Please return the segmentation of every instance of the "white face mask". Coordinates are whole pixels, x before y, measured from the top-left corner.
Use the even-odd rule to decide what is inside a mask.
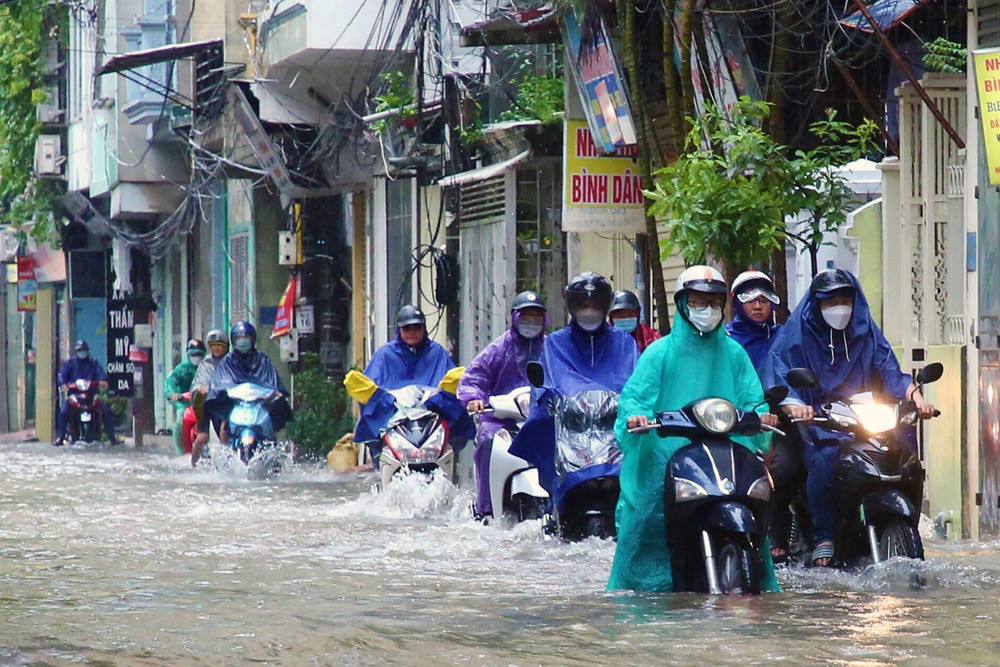
[[[708,306],[700,308],[690,307],[689,305],[688,310],[689,318],[692,324],[702,333],[708,333],[716,329],[720,324],[723,318],[722,309],[719,307]]]
[[[838,305],[825,308],[821,308],[822,317],[831,328],[839,331],[845,329],[850,322],[853,312],[853,307],[846,305]]]
[[[523,337],[527,339],[536,339],[543,331],[544,325],[540,323],[535,323],[519,322],[516,326],[518,333]]]
[[[198,366],[204,359],[204,356],[192,355],[194,356],[189,357],[189,358],[191,362],[194,366]]]
[[[595,331],[604,323],[604,314],[599,310],[591,308],[582,309],[575,314],[575,319],[582,329],[589,332]]]

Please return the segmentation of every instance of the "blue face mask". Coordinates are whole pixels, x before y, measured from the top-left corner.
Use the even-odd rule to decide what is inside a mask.
[[[244,337],[240,337],[234,342],[234,346],[236,350],[242,353],[248,352],[252,347],[252,342],[250,338]]]
[[[638,327],[638,318],[618,318],[613,320],[613,326],[618,329],[627,333],[631,333]]]

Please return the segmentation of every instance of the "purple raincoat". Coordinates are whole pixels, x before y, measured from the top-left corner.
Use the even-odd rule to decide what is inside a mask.
[[[511,328],[481,351],[467,366],[458,386],[457,397],[464,405],[473,400],[488,402],[489,397],[508,393],[519,387],[528,386],[526,368],[528,363],[539,359],[543,348],[544,336],[529,340],[520,335],[513,324]],[[489,468],[492,440],[497,431],[505,425],[509,427],[513,423],[501,421],[488,413],[480,415],[476,439],[477,444],[474,455],[477,483],[476,511],[481,514],[492,514],[489,484]]]

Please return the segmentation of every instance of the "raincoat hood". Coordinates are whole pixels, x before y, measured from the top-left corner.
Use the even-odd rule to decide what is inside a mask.
[[[734,319],[725,327],[731,337],[743,346],[758,373],[762,373],[768,354],[781,326],[773,322],[773,316],[764,322],[759,323],[751,319],[745,312],[744,305],[734,296],[732,301],[733,305]]]
[[[766,412],[766,406],[756,407],[764,398],[758,376],[743,348],[720,327],[706,334],[700,333],[678,312],[670,334],[650,345],[639,359],[634,372],[622,390],[615,431],[623,456],[620,479],[621,493],[617,510],[619,528],[615,559],[608,586],[609,590],[624,589],[671,591],[673,585],[664,514],[664,481],[668,463],[675,452],[691,441],[680,437],[661,438],[655,431],[644,434],[628,434],[627,419],[635,414],[653,417],[659,412],[679,409],[698,399],[712,397],[728,399],[740,410]],[[733,439],[753,450],[767,448],[767,435],[752,436],[738,436]],[[776,588],[773,571],[769,569],[764,588]]]
[[[551,334],[547,337],[541,359],[545,372],[545,385],[554,389],[559,393],[571,396],[585,390],[603,390],[620,392],[634,367],[638,356],[638,349],[632,335],[616,329],[605,322],[593,332],[586,331],[573,321],[570,325]]]
[[[814,371],[820,379],[818,387],[802,389],[791,388],[789,396],[810,405],[818,405],[824,396],[846,397],[861,391],[884,391],[897,398],[903,398],[912,378],[901,371],[891,347],[871,317],[869,305],[856,276],[843,271],[855,289],[853,312],[846,328],[840,331],[831,328],[823,318],[814,283],[774,340],[762,375],[767,386],[785,385],[787,372],[793,367],[805,367]]]

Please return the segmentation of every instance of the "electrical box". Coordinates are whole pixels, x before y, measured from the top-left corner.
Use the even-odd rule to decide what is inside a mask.
[[[292,266],[297,264],[298,255],[296,237],[293,232],[279,232],[278,237],[278,249],[279,253],[278,264],[284,266]]]
[[[34,161],[34,170],[37,175],[62,175],[62,166],[66,159],[61,152],[61,140],[59,135],[39,135],[36,141]]]
[[[298,340],[297,332],[293,329],[289,334],[280,338],[280,361],[291,363],[298,361],[299,357]]]

